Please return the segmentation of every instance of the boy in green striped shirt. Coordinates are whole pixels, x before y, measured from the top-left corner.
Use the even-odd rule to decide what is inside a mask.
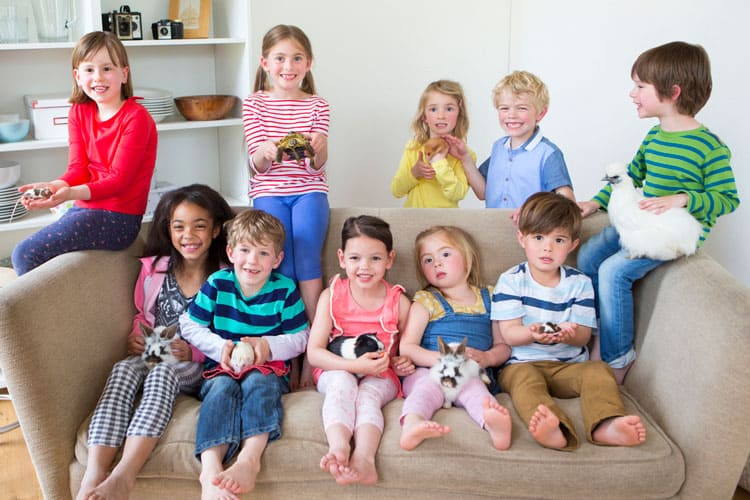
[[[227,254],[234,267],[220,270],[210,275],[180,320],[181,334],[205,354],[215,369],[204,373],[205,381],[198,395],[202,402],[196,435],[196,454],[202,462],[200,478],[204,498],[234,498],[253,489],[260,466],[261,457],[267,443],[281,436],[282,407],[281,396],[290,391],[287,380],[288,362],[305,351],[309,330],[303,302],[294,281],[274,271],[283,260],[284,226],[276,217],[260,210],[247,209],[227,223]],[[246,342],[253,346],[254,358],[253,366],[234,371],[230,361],[232,352],[238,342]],[[226,471],[223,465],[236,454],[237,460]]]
[[[646,198],[640,202],[640,208],[658,214],[675,207],[685,207],[704,227],[698,245],[702,244],[719,216],[732,212],[740,203],[730,162],[731,153],[722,140],[694,118],[708,100],[712,87],[710,63],[707,53],[701,46],[680,42],[672,42],[648,50],[640,55],[632,66],[631,75],[635,85],[630,93],[640,118],[658,118],[660,122],[649,131],[627,169],[636,187],[642,187]],[[633,347],[634,330],[632,284],[664,261],[642,258],[630,259],[620,245],[617,231],[610,226],[584,244],[578,253],[578,268],[592,278],[595,287],[599,316],[599,336],[602,359],[612,367],[620,384],[637,356]],[[578,202],[584,217],[608,206],[611,190],[609,184],[589,201]]]

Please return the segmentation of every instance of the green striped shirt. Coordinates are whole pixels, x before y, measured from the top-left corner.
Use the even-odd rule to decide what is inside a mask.
[[[666,132],[657,124],[648,133],[628,168],[628,172],[635,186],[643,189],[644,196],[649,197],[667,196],[684,193],[688,196],[687,210],[704,226],[699,244],[703,243],[718,217],[734,211],[740,202],[732,169],[730,164],[731,152],[721,139],[703,126],[693,130],[676,132]],[[612,187],[607,185],[592,198],[603,208],[607,209]]]

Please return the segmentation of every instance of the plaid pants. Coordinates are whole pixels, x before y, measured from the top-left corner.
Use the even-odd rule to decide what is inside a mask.
[[[202,364],[187,361],[174,364],[159,363],[150,371],[140,356],[132,356],[115,364],[92,417],[89,429],[88,446],[97,445],[120,448],[126,436],[161,437],[171,417],[174,401],[180,391],[195,394],[200,387],[202,380]],[[143,394],[139,405],[135,409],[135,400],[142,384]]]

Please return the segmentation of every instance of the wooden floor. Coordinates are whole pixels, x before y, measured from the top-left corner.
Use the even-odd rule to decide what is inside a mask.
[[[43,499],[36,477],[20,428],[0,434],[0,489],[3,500],[31,500]],[[16,421],[16,416],[10,401],[0,401],[0,426]],[[750,500],[750,493],[738,488],[732,500]],[[7,394],[3,389],[0,393]]]

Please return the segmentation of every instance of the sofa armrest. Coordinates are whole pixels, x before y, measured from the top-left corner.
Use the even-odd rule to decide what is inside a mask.
[[[638,358],[626,379],[626,387],[678,445],[686,458],[686,480],[680,492],[680,498],[731,498],[750,450],[750,391],[747,384],[750,379],[750,290],[739,283],[723,268],[702,251],[694,256],[662,265],[644,278],[635,288],[636,330],[636,347]]]
[[[134,313],[133,288],[140,265],[135,255],[142,245],[138,243],[122,252],[88,251],[61,255],[0,289],[0,362],[45,498],[70,498],[68,471],[73,458],[76,433],[81,423],[94,408],[113,363],[125,355],[127,337]]]

